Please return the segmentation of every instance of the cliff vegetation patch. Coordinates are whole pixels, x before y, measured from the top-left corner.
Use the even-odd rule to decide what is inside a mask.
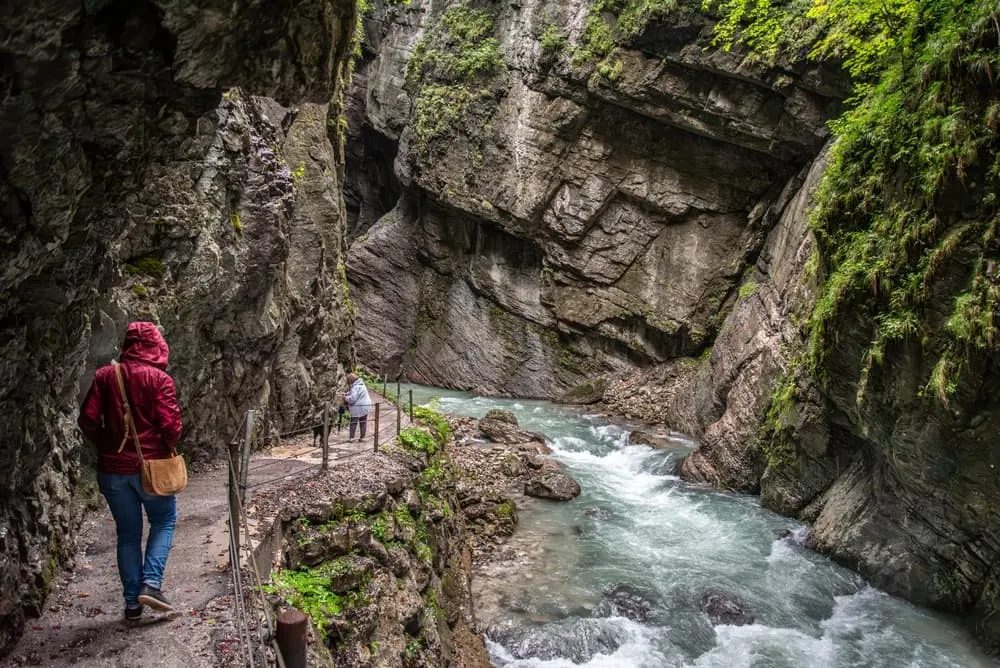
[[[405,70],[406,86],[414,96],[414,130],[420,150],[425,151],[431,141],[448,134],[477,102],[489,100],[492,95],[487,84],[492,76],[503,68],[504,63],[494,31],[494,18],[490,13],[467,4],[462,4],[450,8],[443,14],[439,22],[427,31],[417,44]]]

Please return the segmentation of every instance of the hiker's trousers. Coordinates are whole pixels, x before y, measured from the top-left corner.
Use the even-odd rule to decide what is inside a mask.
[[[142,584],[160,589],[167,560],[171,547],[177,515],[176,496],[151,496],[143,490],[140,474],[130,475],[98,473],[99,488],[106,500],[116,525],[117,535],[117,565],[123,588],[126,605],[136,605]],[[142,548],[143,517],[144,508],[150,527],[144,555]]]

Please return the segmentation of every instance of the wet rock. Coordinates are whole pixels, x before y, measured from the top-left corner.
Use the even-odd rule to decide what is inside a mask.
[[[542,434],[521,429],[517,426],[516,422],[512,423],[506,420],[485,417],[479,421],[479,429],[481,433],[494,442],[511,445],[528,443],[535,441],[541,443],[545,443],[546,437]]]
[[[668,449],[671,445],[668,439],[639,430],[636,430],[630,433],[629,438],[630,444],[641,445],[646,445],[656,449]]]
[[[745,605],[736,598],[720,592],[708,592],[699,599],[699,608],[706,613],[713,624],[718,625],[744,625],[754,623],[754,618],[746,609]]]
[[[554,470],[543,471],[534,475],[524,484],[524,492],[527,496],[560,501],[567,501],[573,499],[581,493],[580,485],[576,480],[567,474]]]
[[[495,408],[487,411],[483,419],[508,423],[514,426],[519,426],[519,423],[514,413],[507,409]]]
[[[618,584],[606,591],[603,597],[594,610],[593,615],[598,617],[611,616],[621,616],[636,621],[642,622],[648,620],[654,607],[649,593],[638,587],[627,584]]]
[[[585,515],[599,521],[604,521],[610,519],[614,514],[608,509],[596,506],[592,506],[584,509],[583,511]]]
[[[586,381],[574,387],[565,393],[559,400],[561,403],[581,405],[593,404],[602,400],[607,387],[607,379],[603,377],[598,377]]]

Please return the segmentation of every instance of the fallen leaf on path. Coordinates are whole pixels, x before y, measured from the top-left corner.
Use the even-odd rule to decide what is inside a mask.
[[[77,595],[78,598],[85,598],[90,596],[90,592],[79,592]]]

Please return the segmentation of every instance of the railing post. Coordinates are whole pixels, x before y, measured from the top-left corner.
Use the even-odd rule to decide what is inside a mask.
[[[399,380],[397,380],[396,388],[395,403],[398,409],[401,407],[402,403],[401,389]]]
[[[413,392],[411,388],[408,393],[409,397],[409,413],[410,423],[413,424]]]
[[[239,497],[241,504],[245,504],[248,481],[249,463],[251,451],[251,443],[254,427],[255,411],[251,409],[247,411],[245,424],[245,428],[242,447],[243,447],[240,465],[239,492]]]
[[[240,459],[240,439],[235,439],[229,444],[228,483],[228,495],[230,534],[230,544],[231,550],[230,559],[232,568],[238,568],[239,542],[239,511],[240,503],[237,472],[235,468]]]
[[[383,374],[383,378],[382,395],[385,396],[386,395],[387,383],[387,374]]]
[[[276,638],[279,649],[286,668],[307,668],[307,623],[308,617],[301,611],[294,609],[286,609],[279,613],[276,626]]]
[[[398,386],[397,382],[397,399],[395,407],[396,411],[396,435],[399,436],[401,432],[401,422],[402,406],[402,402],[399,395]]]
[[[379,440],[379,410],[380,404],[376,403],[374,407],[374,452],[378,452]]]
[[[330,407],[329,402],[325,402],[323,410],[322,450],[322,461],[321,470],[327,471],[329,467],[329,441],[330,427],[329,423],[330,419]]]

